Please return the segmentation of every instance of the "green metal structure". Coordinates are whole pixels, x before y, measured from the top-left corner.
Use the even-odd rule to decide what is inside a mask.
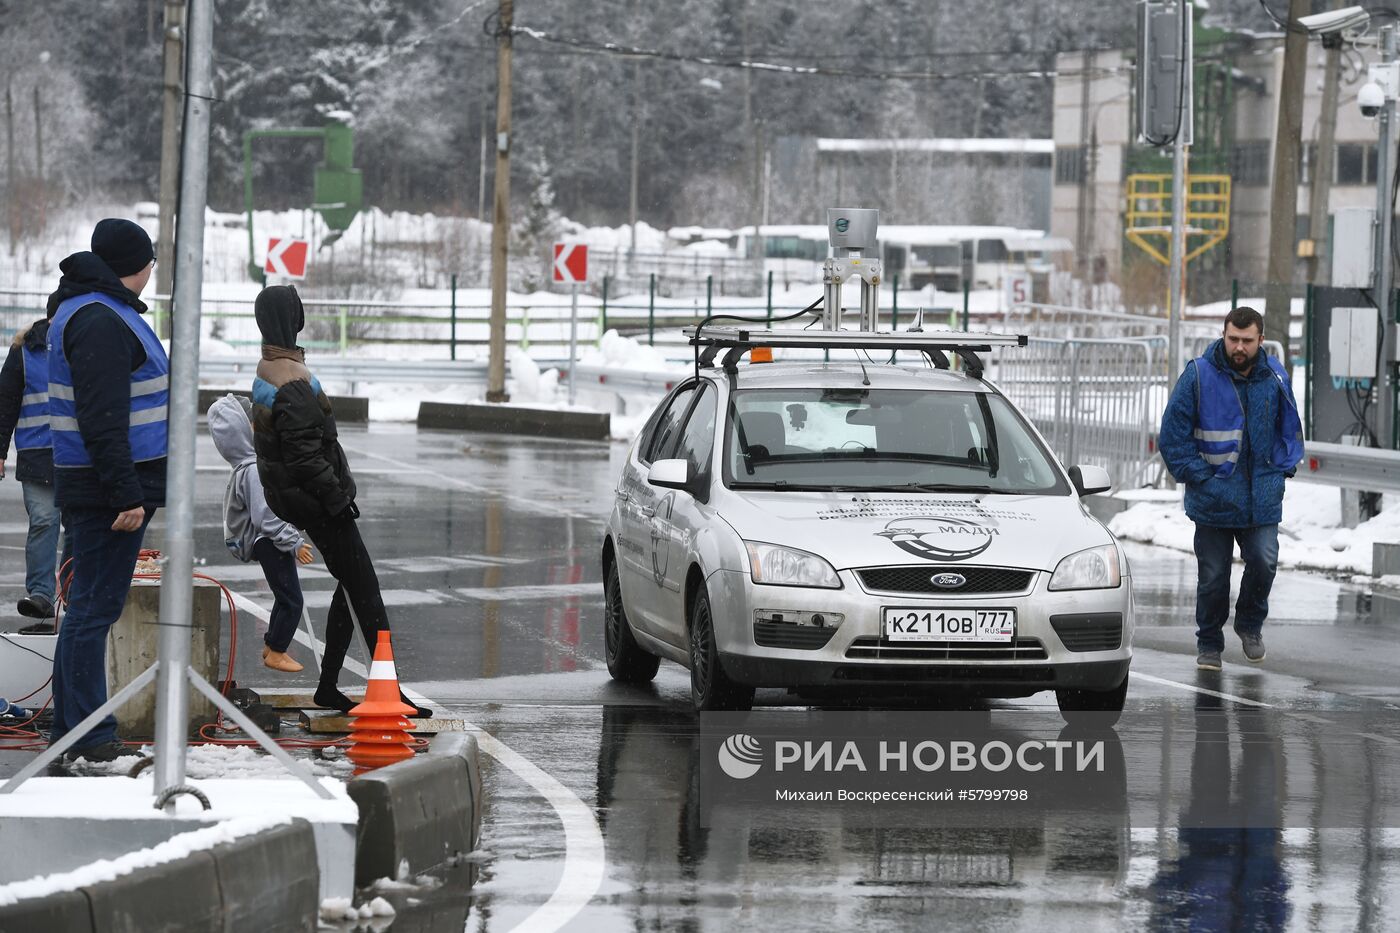
[[[363,205],[363,180],[360,170],[353,167],[353,132],[350,126],[338,121],[333,121],[322,127],[272,128],[246,131],[243,136],[243,166],[245,210],[247,217],[249,261],[248,270],[251,278],[260,283],[265,281],[264,269],[255,262],[254,204],[252,162],[252,143],[257,138],[314,138],[323,140],[323,162],[315,167],[314,173],[312,209],[319,213],[332,232],[323,242],[323,246],[333,244],[351,224]]]

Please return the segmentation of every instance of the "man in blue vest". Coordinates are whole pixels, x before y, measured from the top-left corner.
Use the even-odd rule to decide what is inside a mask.
[[[60,513],[55,502],[51,440],[48,417],[47,319],[40,319],[16,335],[0,371],[0,479],[5,475],[4,462],[13,440],[17,452],[15,476],[21,485],[29,524],[26,545],[26,595],[18,602],[18,612],[41,621],[19,631],[24,634],[55,634],[54,609],[57,570],[63,565],[55,562],[60,529]],[[68,559],[72,534],[66,536],[64,560]]]
[[[1228,617],[1232,558],[1236,542],[1245,566],[1233,623],[1247,661],[1259,664],[1266,656],[1261,630],[1268,613],[1268,599],[1277,568],[1278,534],[1285,480],[1293,475],[1303,455],[1301,423],[1287,373],[1279,361],[1262,352],[1263,318],[1255,309],[1239,306],[1226,317],[1223,337],[1211,343],[1201,357],[1187,363],[1171,395],[1160,426],[1159,449],[1172,476],[1184,486],[1185,513],[1196,525],[1194,548],[1198,561],[1197,614],[1197,668],[1219,672],[1224,644],[1223,627]]]
[[[73,534],[73,577],[68,610],[59,631],[54,661],[52,742],[58,740],[107,701],[105,651],[109,629],[123,611],[145,530],[156,508],[165,503],[169,361],[153,330],[140,316],[147,308],[139,297],[154,269],[154,253],[149,236],[135,222],[119,219],[104,219],[94,229],[91,252],[74,253],[59,264],[64,276],[47,304],[51,319],[48,337],[50,422],[57,502],[68,517]],[[136,753],[117,740],[115,719],[109,715],[67,752],[69,760],[107,761]]]

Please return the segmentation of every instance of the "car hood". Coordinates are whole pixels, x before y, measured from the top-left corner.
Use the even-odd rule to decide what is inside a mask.
[[[820,554],[837,569],[927,562],[931,565],[994,565],[1053,571],[1062,558],[1077,551],[1109,543],[1114,539],[1074,496],[980,495],[876,493],[761,492],[731,490],[722,513],[743,539],[762,541]]]

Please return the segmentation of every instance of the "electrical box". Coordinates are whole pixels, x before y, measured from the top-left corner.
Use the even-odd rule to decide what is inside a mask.
[[[1354,207],[1336,209],[1332,219],[1332,246],[1330,252],[1332,267],[1331,285],[1338,288],[1369,288],[1373,286],[1372,263],[1375,212],[1373,208]]]
[[[1188,64],[1192,58],[1191,7],[1183,2],[1167,3],[1156,0],[1146,0],[1138,6],[1138,36],[1135,87],[1139,138],[1155,146],[1171,140],[1179,129],[1186,144],[1190,145],[1193,125],[1192,105],[1193,99],[1192,68],[1183,66],[1183,57]],[[1183,32],[1181,17],[1189,19]]]
[[[1373,307],[1337,307],[1332,310],[1328,338],[1330,375],[1337,378],[1358,379],[1375,378],[1380,337],[1379,328],[1379,313]]]

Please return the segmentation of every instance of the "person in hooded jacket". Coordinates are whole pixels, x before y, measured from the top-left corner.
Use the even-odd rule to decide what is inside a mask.
[[[1232,557],[1237,542],[1244,565],[1233,625],[1247,661],[1260,664],[1267,656],[1262,634],[1278,560],[1278,534],[1286,478],[1293,476],[1304,453],[1301,422],[1286,369],[1262,349],[1264,319],[1255,309],[1240,306],[1226,316],[1222,337],[1211,343],[1200,357],[1187,363],[1174,388],[1162,418],[1157,445],[1172,476],[1185,487],[1183,507],[1195,526],[1194,549],[1198,560],[1197,621],[1197,669],[1217,672],[1222,669],[1223,627],[1229,615]]]
[[[357,527],[356,484],[340,443],[332,407],[315,376],[308,370],[296,338],[306,323],[301,299],[292,286],[269,286],[261,291],[255,300],[255,319],[262,336],[262,355],[252,389],[254,438],[258,472],[268,504],[277,516],[304,531],[320,553],[337,584],[328,613],[325,651],[314,701],[319,706],[346,712],[354,705],[336,685],[353,631],[351,609],[369,646],[377,643],[377,633],[389,626],[374,565]],[[406,698],[402,701],[415,706],[417,717],[432,715]]]
[[[148,283],[156,260],[149,235],[131,220],[108,218],[95,225],[90,251],[72,254],[60,263],[62,278],[48,302],[49,421],[52,440],[56,503],[67,516],[73,536],[73,572],[67,611],[57,637],[52,681],[53,719],[50,741],[57,742],[107,701],[105,649],[109,630],[123,611],[146,528],[157,508],[164,505],[168,440],[169,361],[160,340],[141,316],[147,310],[139,295]],[[117,740],[115,718],[109,715],[67,750],[69,760],[104,761],[141,754]]]
[[[276,516],[268,506],[257,471],[251,420],[251,405],[246,398],[228,395],[215,401],[208,410],[208,427],[216,448],[233,469],[224,498],[225,543],[233,555],[243,562],[258,561],[275,600],[264,636],[263,663],[271,669],[289,673],[300,672],[304,667],[288,654],[304,605],[296,564],[309,564],[312,559],[311,548],[296,528]]]
[[[63,560],[55,562],[62,517],[55,501],[52,442],[48,418],[48,380],[47,339],[49,319],[37,320],[16,335],[0,371],[0,479],[5,476],[4,460],[8,457],[12,438],[17,451],[15,476],[21,485],[29,524],[25,550],[26,566],[26,595],[17,602],[20,614],[43,621],[19,630],[21,634],[55,634],[56,572],[66,564],[71,553],[71,531],[64,536]]]

